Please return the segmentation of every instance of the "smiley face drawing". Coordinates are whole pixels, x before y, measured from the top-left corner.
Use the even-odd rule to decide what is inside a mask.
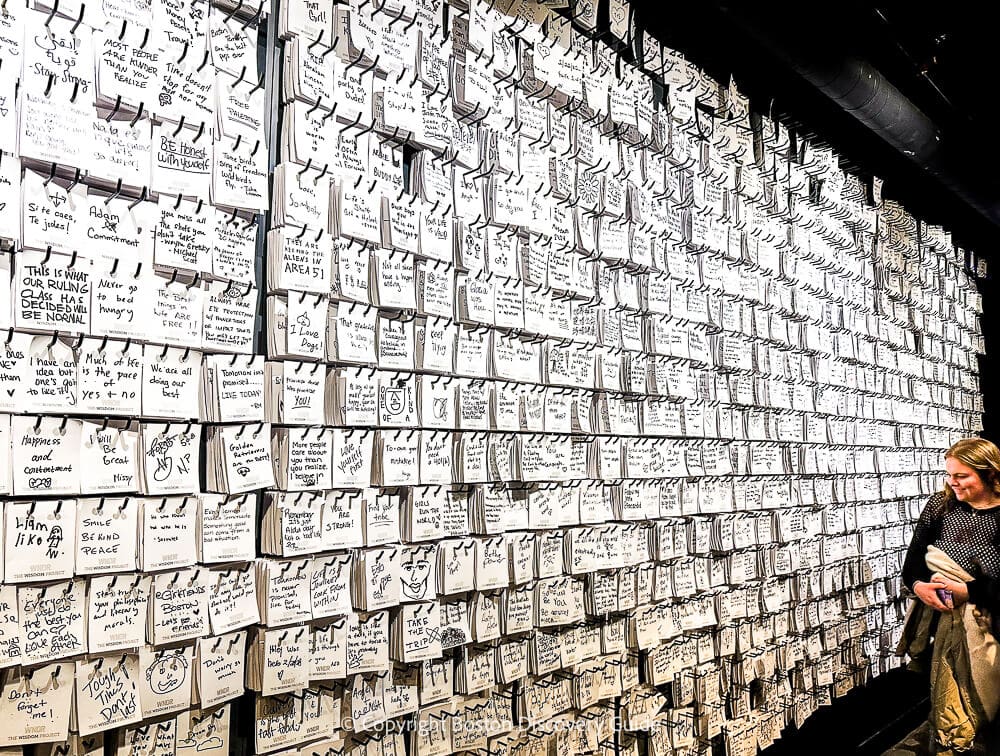
[[[188,667],[188,663],[185,657],[180,655],[167,655],[156,659],[146,671],[147,682],[154,693],[159,694],[166,694],[179,688],[185,681]]]

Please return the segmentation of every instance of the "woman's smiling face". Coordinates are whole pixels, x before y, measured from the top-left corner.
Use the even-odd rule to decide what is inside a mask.
[[[978,473],[975,469],[952,457],[948,457],[945,461],[946,467],[946,483],[953,491],[957,499],[961,501],[977,501],[989,495],[986,487]]]

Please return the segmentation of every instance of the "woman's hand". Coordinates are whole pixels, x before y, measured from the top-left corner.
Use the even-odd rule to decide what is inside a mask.
[[[935,575],[930,584],[936,588],[946,589],[952,592],[952,608],[961,606],[969,600],[967,585],[963,582],[948,579],[939,575]]]
[[[940,612],[950,611],[951,607],[941,602],[936,592],[937,588],[942,588],[943,586],[933,582],[928,582],[916,581],[913,586],[913,591],[922,602],[928,606]]]

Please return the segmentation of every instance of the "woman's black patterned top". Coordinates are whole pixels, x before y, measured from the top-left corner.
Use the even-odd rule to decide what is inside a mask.
[[[912,590],[914,581],[930,581],[930,573],[925,562],[925,556],[928,545],[933,545],[942,550],[965,570],[975,577],[1000,578],[1000,542],[997,537],[1000,532],[1000,506],[984,510],[978,510],[961,501],[954,501],[948,507],[943,492],[930,496],[918,520],[905,559],[902,576],[906,586]]]

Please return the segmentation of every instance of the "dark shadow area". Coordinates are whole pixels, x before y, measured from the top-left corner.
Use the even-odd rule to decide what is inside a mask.
[[[785,730],[781,739],[769,748],[761,752],[762,756],[802,756],[806,754],[838,754],[860,756],[880,756],[925,720],[927,715],[929,682],[927,676],[900,669],[881,675],[865,687],[856,688],[830,706],[820,709],[810,717],[800,730],[792,727]]]

